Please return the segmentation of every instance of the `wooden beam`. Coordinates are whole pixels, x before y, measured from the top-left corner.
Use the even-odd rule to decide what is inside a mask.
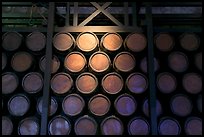
[[[102,11],[98,9],[88,17],[81,23],[80,22],[79,26],[84,26],[89,22],[101,12]],[[108,7],[112,2],[107,2],[101,7],[104,9]]]
[[[129,15],[128,8],[129,10],[128,6],[128,2],[124,2],[124,20],[125,26],[128,26],[129,24]]]
[[[73,26],[77,26],[78,24],[78,2],[74,2],[74,11],[73,22]]]
[[[67,2],[66,9],[66,26],[69,26],[70,25],[69,21],[70,21],[69,17],[70,19],[70,4],[71,3]]]

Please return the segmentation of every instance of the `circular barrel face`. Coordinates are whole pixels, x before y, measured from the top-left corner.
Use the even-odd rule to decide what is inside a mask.
[[[175,76],[170,73],[166,72],[162,72],[164,73],[160,73],[157,77],[157,86],[159,90],[163,93],[167,94],[172,92],[175,91],[175,90],[177,86],[177,81],[175,77]]]
[[[145,35],[141,33],[132,33],[128,35],[125,40],[125,47],[126,47],[131,51],[135,52],[139,52],[145,49],[147,45],[147,41]]]
[[[192,33],[185,33],[181,35],[180,39],[180,43],[181,47],[185,49],[185,50],[192,51],[193,51],[199,48],[200,43],[200,39],[196,34]]]
[[[196,94],[200,92],[201,92],[202,88],[202,77],[196,73],[188,73],[183,76],[182,84],[184,88],[187,92],[192,94]]]
[[[122,121],[118,118],[114,116],[110,116],[106,118],[101,122],[100,128],[101,128],[102,135],[122,135],[124,130],[124,127]]]
[[[2,116],[2,135],[11,135],[13,131],[13,124],[10,118],[6,116]]]
[[[195,61],[194,61],[197,68],[201,71],[202,71],[202,52],[198,53],[195,55]]]
[[[18,134],[21,135],[39,135],[39,133],[40,129],[39,124],[35,118],[26,118],[21,121],[20,122],[18,126]]]
[[[11,65],[14,70],[18,72],[23,72],[29,69],[33,63],[33,58],[31,54],[27,52],[18,52],[14,54],[11,61]]]
[[[124,84],[123,83],[123,79],[120,74],[113,72],[107,74],[103,77],[102,81],[102,85],[101,83],[103,90],[107,93],[112,94],[116,94],[120,92],[122,89]]]
[[[80,117],[76,120],[76,121],[74,125],[74,130],[76,135],[96,135],[97,129],[97,124],[95,120],[91,117],[87,115]]]
[[[160,120],[158,127],[159,133],[161,135],[179,135],[181,131],[181,128],[178,121],[176,119],[172,118],[168,117],[170,118],[166,117],[168,118],[162,118],[164,119]]]
[[[170,34],[166,33],[160,33],[155,36],[155,41],[154,39],[157,48],[161,51],[166,52],[167,51],[171,51],[174,46],[175,42],[174,44],[174,39],[173,38]]]
[[[132,119],[131,119],[128,124],[128,131],[129,135],[148,135],[150,131],[150,126],[148,122],[144,118],[136,117]]]
[[[66,96],[63,101],[62,104],[62,108],[65,114],[67,114],[69,116],[75,116],[81,113],[85,106],[85,102],[83,98],[80,95],[76,94],[71,94],[67,96]]]
[[[26,45],[30,50],[35,52],[36,51],[40,51],[45,48],[46,40],[46,38],[44,34],[40,32],[33,32],[29,34],[26,38]]]
[[[86,72],[87,73],[83,73],[77,77],[76,82],[76,87],[78,91],[84,94],[92,94],[90,93],[94,92],[98,85],[98,81],[96,77],[96,75],[95,77],[92,73]]]
[[[149,101],[150,100],[146,99],[143,104],[143,109],[142,107],[143,110],[143,112],[148,118],[150,115],[149,112],[150,114],[149,109],[150,109],[149,105]],[[156,110],[157,116],[161,115],[162,113],[162,108],[161,104],[159,100],[156,100]]]
[[[112,52],[116,51],[120,49],[123,43],[122,37],[117,33],[106,33],[102,38],[101,40],[101,44],[102,48],[103,48],[108,51]]]
[[[73,81],[71,76],[69,74],[61,72],[62,73],[58,73],[53,76],[51,80],[51,88],[54,92],[55,93],[59,95],[64,94],[70,91],[73,85]]]
[[[56,73],[58,70],[60,66],[60,62],[57,56],[54,55],[52,58],[51,67],[52,65],[51,69],[51,73]],[[47,63],[46,60],[45,56],[44,56],[40,59],[39,66],[42,72],[45,72],[45,67]]]
[[[3,71],[6,66],[7,64],[7,58],[6,54],[2,52],[2,69]]]
[[[6,32],[8,33],[4,33],[4,35],[2,37],[2,46],[5,50],[9,51],[13,51],[17,49],[21,46],[23,40],[23,36],[20,34],[16,32]]]
[[[15,96],[11,97],[8,103],[8,107],[9,113],[13,115],[14,116],[21,116],[25,115],[28,111],[30,106],[30,101],[25,95],[19,94],[17,95],[13,95]]]
[[[120,115],[125,116],[129,116],[133,114],[136,110],[137,106],[137,103],[133,96],[127,94],[123,94],[118,97],[116,99],[114,103],[114,106],[116,110]]]
[[[148,61],[147,63],[147,57],[145,57],[141,60],[140,65],[140,69],[145,73],[146,73],[150,70],[146,69],[148,68],[148,63],[147,65]],[[158,59],[154,58],[154,72],[156,72],[159,68],[160,67],[159,64]]]
[[[99,52],[101,51],[97,52],[94,53],[94,55],[93,53],[89,59],[89,67],[90,67],[92,71],[99,73],[101,73],[107,71],[109,69],[110,65],[111,62],[109,56],[104,52]]]
[[[60,116],[56,116],[51,119],[48,126],[49,134],[52,135],[69,135],[71,130],[71,124],[69,120],[64,117],[59,115]]]
[[[66,56],[66,57],[64,61],[64,65],[67,70],[73,73],[77,73],[80,72],[85,68],[86,64],[86,59],[84,55],[82,53],[78,52],[72,52],[70,53]]]
[[[109,111],[111,103],[109,99],[105,96],[101,94],[98,94],[94,96],[89,100],[88,107],[91,112],[92,113],[97,116],[101,116],[105,115]]]
[[[56,112],[58,108],[58,104],[55,98],[53,97],[51,97],[51,103],[49,105],[49,116],[51,116],[56,113]],[[42,111],[43,101],[42,97],[38,99],[37,106],[37,110],[40,115],[42,114]]]
[[[55,35],[53,40],[53,44],[56,49],[63,52],[64,51],[70,50],[74,45],[75,44],[75,40],[73,36],[69,33],[65,32],[60,32],[56,34]]]
[[[176,115],[182,117],[184,117],[190,114],[192,110],[192,106],[193,108],[191,100],[185,95],[181,94],[176,94],[178,95],[174,95],[171,100],[170,103],[171,107],[171,111]]]
[[[182,72],[186,71],[189,65],[187,56],[183,53],[181,52],[172,52],[168,57],[168,64],[171,69],[176,72]]]
[[[9,94],[14,92],[18,86],[19,83],[18,78],[15,73],[9,72],[5,72],[7,73],[3,73],[2,76],[2,94]]]
[[[28,93],[36,93],[40,91],[42,89],[43,85],[43,78],[41,74],[37,72],[31,72],[27,74],[23,77],[22,84],[23,89]]]
[[[83,32],[79,34],[76,41],[77,41],[77,46],[81,51],[86,52],[90,52],[94,50],[98,45],[99,41],[97,37],[94,33],[90,32]]]
[[[124,72],[129,72],[133,70],[135,68],[136,62],[135,58],[131,53],[127,52],[121,52],[115,56],[114,60],[113,64],[114,62],[114,68],[119,71]]]
[[[187,118],[187,119],[185,123],[185,133],[188,135],[202,135],[202,119],[198,117],[191,117]]]
[[[146,76],[142,75],[144,74],[138,73],[134,73],[130,74],[126,80],[126,85],[131,92],[134,93],[139,94],[145,92],[148,86],[148,84]]]

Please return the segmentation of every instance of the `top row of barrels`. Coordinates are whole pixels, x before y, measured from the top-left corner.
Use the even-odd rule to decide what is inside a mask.
[[[72,51],[75,47],[79,50],[85,53],[92,53],[100,48],[106,52],[114,52],[120,50],[124,44],[124,48],[132,52],[140,52],[144,50],[147,46],[147,40],[146,36],[142,33],[136,32],[127,35],[125,39],[122,38],[121,35],[115,32],[109,32],[105,34],[101,37],[100,44],[98,38],[96,34],[92,32],[81,32],[75,39],[71,33],[65,32],[59,32],[54,35],[53,40],[53,45],[57,51],[62,52],[68,51]],[[22,45],[24,40],[25,40],[25,44],[29,50],[36,52],[42,51],[45,47],[46,43],[46,36],[40,32],[36,31],[27,35],[25,39],[21,34],[17,32],[6,32],[2,37],[2,46],[5,50],[10,51],[14,51],[18,49]],[[158,33],[154,38],[154,42],[157,48],[158,49],[163,52],[171,51],[175,45],[175,38],[168,33]],[[193,51],[199,48],[200,42],[200,37],[193,33],[182,33],[179,37],[180,44],[182,48],[188,51]]]

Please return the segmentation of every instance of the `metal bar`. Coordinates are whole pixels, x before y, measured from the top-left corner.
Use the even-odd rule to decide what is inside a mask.
[[[74,11],[73,22],[73,26],[77,26],[78,24],[78,2],[74,2]]]
[[[152,14],[152,8],[150,4],[147,4],[146,7],[146,12],[147,30],[148,48],[148,63],[149,81],[149,85],[150,89],[149,96],[150,116],[151,122],[151,131],[152,135],[157,135],[157,123],[156,106],[156,95],[155,82],[154,65],[154,60],[153,37],[153,31]]]
[[[128,8],[129,10],[128,3],[129,2],[124,2],[124,20],[125,26],[128,26],[129,24],[129,15]]]
[[[41,129],[40,134],[42,135],[46,135],[47,133],[47,127],[49,111],[50,95],[50,88],[51,70],[52,52],[52,39],[54,27],[54,18],[55,4],[54,2],[50,2],[49,5],[48,26],[46,48],[46,53],[45,57],[46,59],[46,63],[44,75],[44,79],[43,96],[42,112],[41,119]]]
[[[133,26],[137,26],[137,15],[136,2],[132,2],[132,18],[133,16],[132,22]]]
[[[95,17],[102,11],[98,9],[88,17],[82,22],[78,25],[80,26],[84,26]],[[101,7],[104,9],[110,5],[111,3],[112,2],[107,2]]]
[[[85,31],[100,32],[108,32],[112,31],[117,32],[136,32],[134,31],[142,32],[142,29],[138,27],[130,27],[126,26],[128,27],[123,26],[125,27],[113,26],[80,26],[82,27],[78,26],[72,26],[68,27],[57,27],[55,28],[55,32],[65,31],[70,32],[80,32]]]
[[[70,20],[70,4],[71,3],[67,2],[66,11],[66,26],[70,26],[69,20],[70,22],[69,18]]]
[[[106,10],[102,9],[100,5],[99,4],[95,2],[91,2],[92,6],[93,5],[100,10],[101,10],[102,13],[106,16],[118,26],[123,26],[117,19],[108,12]]]

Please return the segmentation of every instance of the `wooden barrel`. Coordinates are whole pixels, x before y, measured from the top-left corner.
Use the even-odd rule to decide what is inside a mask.
[[[159,122],[158,129],[159,135],[180,135],[181,131],[181,127],[179,123],[175,118],[169,117],[164,117],[162,118],[161,118]]]
[[[2,46],[5,50],[9,51],[13,51],[18,49],[21,45],[23,40],[23,36],[17,32],[7,32],[3,34],[2,39]]]
[[[135,57],[129,52],[121,52],[117,54],[114,59],[113,64],[113,68],[117,70],[115,71],[124,72],[130,72],[135,68],[136,62]]]
[[[173,37],[168,33],[161,33],[157,34],[154,38],[154,42],[156,46],[160,51],[164,52],[171,51],[175,44]]]
[[[30,94],[32,94],[37,93],[41,91],[43,86],[43,78],[41,74],[37,72],[31,72],[27,74],[23,77],[22,84],[22,86],[24,90],[25,91]]]
[[[150,111],[149,103],[149,99],[145,99],[144,104],[143,102],[142,110],[145,115],[145,116],[150,117],[150,113],[149,109]],[[159,100],[156,100],[156,115],[159,116],[161,115],[163,110],[161,104]]]
[[[17,94],[13,96],[9,99],[8,104],[8,109],[10,114],[14,116],[21,116],[25,115],[28,111],[30,107],[30,101],[28,97],[23,94]]]
[[[148,61],[147,63],[147,57],[145,57],[141,60],[140,65],[140,69],[145,73],[146,73],[150,70],[146,69],[148,68],[148,63],[147,65]],[[154,72],[159,71],[157,70],[161,67],[160,66],[159,62],[157,58],[154,58]]]
[[[199,48],[200,44],[200,40],[199,36],[198,36],[194,33],[183,33],[180,37],[180,43],[181,47],[185,49],[185,50],[192,51],[193,51]]]
[[[129,34],[125,39],[124,44],[125,48],[126,48],[133,52],[139,52],[145,49],[147,45],[147,40],[144,34],[136,32]]]
[[[94,118],[91,117],[87,115],[85,115],[80,117],[76,120],[76,121],[74,125],[74,130],[76,135],[96,135],[98,125],[97,124],[97,123]]]
[[[184,128],[186,135],[202,135],[203,132],[201,131],[203,130],[202,125],[202,119],[198,117],[190,116],[192,117],[189,117],[186,119]]]
[[[49,104],[49,113],[48,111],[49,115],[50,116],[51,116],[55,114],[58,108],[58,104],[56,99],[53,97],[51,97],[51,102]],[[40,116],[42,114],[43,104],[43,98],[41,97],[39,98],[38,99],[37,104],[36,108],[37,106],[37,111]]]
[[[70,94],[66,96],[63,100],[62,104],[62,108],[65,114],[69,116],[75,116],[81,113],[85,106],[85,102],[83,98],[78,94]]]
[[[108,55],[104,52],[99,51],[94,53],[90,56],[89,61],[89,67],[90,71],[92,71],[94,73],[99,74],[107,72],[110,68],[111,64],[111,61]]]
[[[122,91],[124,83],[123,84],[123,79],[121,75],[115,72],[113,72],[106,74],[103,78],[101,84],[104,91],[109,94],[116,94]]]
[[[44,34],[40,32],[36,31],[34,32],[33,32],[28,35],[27,34],[26,41],[26,45],[29,50],[36,52],[42,51],[45,47],[46,45],[46,38]]]
[[[160,92],[164,93],[165,94],[172,93],[174,90],[175,92],[175,90],[177,86],[177,82],[176,77],[172,74],[168,72],[164,72],[160,73],[157,77],[157,86]]]
[[[64,61],[64,66],[67,71],[72,73],[75,74],[83,72],[85,70],[87,62],[85,56],[80,52],[72,52],[70,53],[66,56],[66,57]]]
[[[120,115],[125,116],[129,116],[131,115],[136,111],[137,107],[137,103],[133,96],[125,93],[126,94],[123,94],[117,97],[114,102],[114,106],[116,110]]]
[[[185,90],[189,93],[193,94],[197,94],[202,91],[202,78],[199,74],[195,73],[187,73],[183,76],[182,83],[182,84]]]
[[[4,70],[7,64],[7,58],[6,54],[2,52],[2,70]]]
[[[193,107],[192,102],[187,95],[181,94],[177,94],[173,96],[170,101],[170,105],[172,113],[178,116],[183,117],[184,117],[188,115],[192,112]]]
[[[24,119],[19,122],[18,127],[18,135],[39,135],[40,131],[40,126],[37,118],[35,117],[28,117]]]
[[[130,74],[126,80],[126,85],[129,91],[133,93],[139,94],[145,92],[148,86],[148,84],[147,77],[141,73],[135,73],[137,72]]]
[[[176,52],[172,52],[168,57],[168,64],[171,69],[176,72],[182,72],[186,71],[189,65],[188,59],[186,55],[185,54],[181,52],[175,51]]]
[[[34,60],[33,56],[29,53],[28,52],[20,51],[21,52],[16,52],[13,56],[11,62],[11,66],[13,69],[14,70],[18,72],[22,72],[26,71],[30,68],[31,68],[32,65]]]
[[[18,78],[16,74],[12,72],[6,72],[2,74],[2,94],[10,94],[14,92],[17,88],[19,84],[19,82]]]
[[[2,135],[12,135],[13,131],[13,123],[9,117],[7,116],[2,116]]]
[[[150,131],[150,126],[148,122],[145,118],[141,117],[135,117],[131,119],[128,123],[128,131],[129,135],[149,135]]]
[[[73,36],[69,33],[65,32],[58,32],[60,33],[56,33],[53,39],[53,44],[56,49],[61,52],[70,51],[74,49],[75,45],[75,40]]]
[[[202,52],[198,53],[195,55],[195,57],[194,61],[197,68],[201,71],[202,71]]]
[[[197,105],[197,108],[200,113],[202,113],[202,94],[200,94],[197,98],[197,103],[196,101]]]
[[[48,127],[48,131],[49,135],[69,135],[71,130],[71,124],[69,120],[65,117],[61,115],[58,115],[54,117],[49,121]]]
[[[112,116],[106,117],[101,123],[100,127],[102,135],[122,135],[124,131],[124,127],[122,121],[117,117],[113,115]]]
[[[77,48],[81,51],[85,53],[91,53],[97,49],[98,47],[99,41],[96,35],[92,32],[84,32],[80,33],[77,37],[76,41],[77,45]]]
[[[51,88],[55,94],[60,95],[64,94],[70,91],[73,85],[73,81],[71,76],[67,73],[61,72],[56,74],[52,77],[51,82]]]
[[[52,65],[51,69],[51,73],[56,73],[60,67],[60,61],[57,56],[54,55],[52,58],[52,60],[51,67]],[[41,57],[39,64],[40,70],[43,72],[45,72],[45,66],[47,63],[46,64],[46,59],[44,55],[43,57]]]
[[[111,103],[109,99],[105,96],[101,94],[96,94],[98,95],[95,95],[90,99],[88,103],[88,107],[91,113],[97,116],[102,116],[108,113],[108,112],[110,108]]]
[[[123,41],[122,37],[117,33],[115,32],[109,32],[105,34],[104,34],[102,38],[101,39],[100,45],[101,49],[107,52],[113,52],[118,50],[122,47]]]
[[[80,74],[77,78],[75,83],[76,85],[77,90],[81,93],[85,94],[89,94],[93,93],[96,89],[98,85],[98,80],[96,76],[91,73],[87,72],[83,72],[85,73]]]

